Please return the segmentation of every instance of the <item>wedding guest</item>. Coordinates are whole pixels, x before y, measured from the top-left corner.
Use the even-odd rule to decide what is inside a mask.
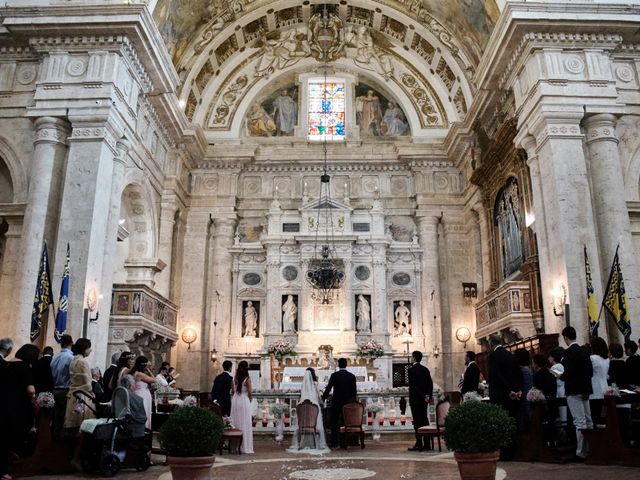
[[[168,375],[168,367],[166,366],[161,366],[159,370],[157,375],[155,376],[156,382],[158,386],[166,387],[169,386],[167,379]]]
[[[556,398],[565,398],[565,388],[564,381],[560,378],[564,372],[564,367],[561,362],[563,357],[564,349],[560,347],[555,347],[549,354],[548,359],[551,366],[549,370],[552,375],[556,378]],[[567,406],[558,407],[558,420],[563,423],[567,421]]]
[[[42,352],[42,357],[39,359],[34,367],[34,377],[36,393],[45,392],[53,392],[54,385],[53,384],[53,378],[51,368],[51,364],[53,356],[53,348],[47,345]]]
[[[519,405],[519,400],[522,395],[522,375],[519,367],[514,357],[502,344],[502,339],[500,335],[495,334],[490,336],[489,341],[491,352],[489,356],[489,394],[490,402],[500,406],[507,411],[512,418],[516,419]],[[515,453],[515,446],[513,442],[501,450],[500,458],[503,460],[512,460]]]
[[[604,404],[604,391],[608,385],[607,381],[608,377],[609,363],[609,351],[605,340],[599,337],[596,337],[591,340],[591,352],[590,358],[592,365],[593,375],[591,379],[593,393],[589,397],[591,414],[594,425],[604,424],[604,418],[602,412]]]
[[[533,374],[532,378],[534,387],[538,389],[547,397],[556,397],[557,391],[557,386],[556,379],[547,367],[547,359],[541,354],[535,354],[533,358]]]
[[[13,348],[14,344],[12,339],[8,338],[2,338],[0,341],[0,368],[6,364],[7,358],[10,354]]]
[[[638,346],[633,340],[629,340],[624,343],[625,352],[628,357],[626,361],[630,384],[636,386],[640,386],[640,356],[636,354],[638,350]]]
[[[576,342],[576,333],[575,328],[569,326],[562,329],[562,335],[567,348],[564,352],[562,363],[564,367],[564,372],[560,377],[565,383],[565,390],[568,408],[571,413],[576,431],[577,446],[575,460],[583,462],[587,454],[587,446],[582,433],[582,429],[592,429],[593,425],[589,402],[589,395],[593,392],[591,380],[593,373],[593,367],[587,351]]]
[[[525,348],[519,348],[514,351],[514,356],[519,366],[522,378],[522,386],[517,415],[517,425],[518,431],[528,431],[530,424],[530,416],[529,403],[527,399],[527,395],[533,386],[533,378],[530,366],[530,354]]]
[[[133,367],[135,363],[135,356],[133,352],[125,351],[120,354],[116,370],[110,380],[109,385],[110,390],[112,391],[118,386],[121,379],[124,375],[128,374]]]
[[[114,375],[115,375],[118,369],[118,363],[121,353],[122,352],[117,352],[112,355],[111,359],[111,363],[109,367],[105,371],[103,375],[102,382],[104,393],[106,398],[111,399],[113,390],[110,386]]]
[[[226,359],[222,364],[223,371],[215,377],[212,387],[211,394],[211,401],[219,405],[223,416],[229,416],[231,409],[231,393],[233,380],[233,376],[231,374],[232,362]]]
[[[169,366],[168,369],[167,381],[170,386],[174,386],[175,385],[177,380],[180,375],[174,367]]]
[[[412,366],[408,369],[409,392],[409,401],[413,418],[413,423],[415,435],[415,443],[413,447],[408,448],[409,451],[422,451],[429,447],[423,444],[423,436],[418,433],[418,428],[429,425],[428,414],[428,407],[433,391],[433,382],[428,368],[421,364],[423,356],[421,351],[414,351],[412,354]]]
[[[474,391],[478,391],[479,384],[480,380],[480,376],[481,372],[475,361],[476,354],[472,351],[467,351],[465,355],[465,362],[466,368],[463,376],[463,380],[461,390],[461,394],[463,395],[468,392]]]
[[[250,454],[254,454],[253,443],[253,433],[251,409],[252,391],[251,380],[249,376],[248,365],[247,361],[241,361],[238,365],[233,383],[233,394],[230,413],[231,423],[238,429],[242,431],[242,443],[240,449],[241,453]]]
[[[65,413],[67,409],[67,397],[70,385],[70,378],[69,367],[74,356],[71,350],[73,343],[72,337],[67,334],[63,334],[60,339],[61,351],[52,358],[51,365],[54,387],[53,396],[54,394],[54,407],[52,435],[54,439],[60,439],[65,421]]]
[[[609,366],[609,376],[608,381],[611,386],[615,385],[618,389],[629,389],[630,385],[627,365],[623,358],[624,351],[622,346],[618,343],[611,343],[609,346],[610,361]],[[631,438],[630,424],[631,404],[616,404],[620,434],[624,444],[629,447]]]
[[[100,403],[105,402],[110,400],[110,396],[107,400],[102,383],[103,377],[99,367],[95,367],[91,369],[92,381],[92,390],[96,403]]]
[[[337,448],[338,444],[338,440],[339,426],[344,425],[344,420],[342,412],[342,407],[347,403],[357,398],[357,384],[355,375],[347,370],[347,360],[341,357],[338,361],[339,370],[332,374],[322,396],[325,401],[333,390],[330,415],[331,437],[329,448]]]
[[[135,386],[134,390],[136,394],[142,398],[147,417],[146,426],[147,430],[152,428],[152,395],[149,387],[156,382],[155,378],[149,368],[149,361],[144,355],[136,358],[134,366],[131,369],[128,374],[133,376],[135,381]]]

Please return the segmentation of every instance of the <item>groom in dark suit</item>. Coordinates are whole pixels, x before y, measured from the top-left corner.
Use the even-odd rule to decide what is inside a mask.
[[[231,374],[232,362],[228,360],[225,360],[222,365],[224,371],[215,377],[211,393],[212,401],[219,405],[224,416],[230,415],[231,403],[231,390],[233,378]]]
[[[325,401],[333,388],[333,394],[331,408],[331,442],[330,447],[335,449],[338,445],[338,434],[339,426],[344,424],[344,420],[342,414],[342,407],[347,403],[356,399],[357,395],[357,390],[356,377],[350,372],[346,370],[347,362],[346,358],[340,358],[338,361],[339,370],[332,374],[328,383],[322,396]]]
[[[422,436],[418,434],[418,428],[429,425],[428,414],[428,405],[433,393],[433,382],[428,368],[421,364],[423,354],[419,351],[412,352],[412,366],[408,369],[409,389],[409,401],[413,418],[413,422],[415,431],[416,441],[413,447],[408,448],[409,451],[423,451],[425,448],[423,441]]]

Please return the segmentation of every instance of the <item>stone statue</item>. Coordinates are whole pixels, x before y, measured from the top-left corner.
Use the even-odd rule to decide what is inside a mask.
[[[287,90],[283,89],[279,97],[276,98],[273,102],[273,110],[271,115],[274,120],[277,127],[277,136],[288,136],[293,135],[294,129],[297,122],[297,104],[289,95]]]
[[[357,52],[353,62],[366,69],[375,71],[387,79],[393,75],[394,70],[390,56],[376,48],[368,27],[362,25],[358,30],[356,44]]]
[[[245,328],[244,335],[246,337],[255,337],[258,323],[258,314],[252,302],[248,300],[244,313]]]
[[[260,59],[256,65],[254,77],[268,77],[276,70],[281,70],[290,66],[298,62],[307,53],[298,51],[301,48],[305,48],[306,43],[299,38],[304,35],[303,32],[295,28],[281,34],[280,39],[267,39],[265,35],[261,40],[262,44],[262,50]]]
[[[371,331],[370,326],[370,306],[367,300],[363,295],[359,295],[356,309],[357,323],[357,330],[362,333],[368,333]]]
[[[410,334],[410,311],[405,305],[405,301],[400,301],[394,312],[394,336],[398,336],[403,335]]]
[[[297,314],[298,309],[293,300],[293,295],[288,295],[287,301],[283,305],[282,309],[283,311],[283,328],[285,332],[296,332],[295,325]]]
[[[333,357],[331,350],[324,350],[324,355],[319,358],[318,365],[318,369],[324,370],[325,369],[336,370],[336,363]]]

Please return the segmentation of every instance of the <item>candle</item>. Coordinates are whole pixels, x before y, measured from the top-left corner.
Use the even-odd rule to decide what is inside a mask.
[[[406,417],[405,415],[401,415],[400,419],[401,423],[401,425],[405,425],[406,423]]]
[[[384,422],[384,414],[385,413],[381,412],[379,414],[379,425],[382,426],[383,426]]]

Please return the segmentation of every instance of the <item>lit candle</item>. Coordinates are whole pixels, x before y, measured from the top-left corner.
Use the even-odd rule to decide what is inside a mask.
[[[406,415],[401,415],[400,419],[401,423],[401,425],[405,425],[406,423]]]
[[[381,411],[379,414],[379,424],[381,427],[384,423],[384,412]]]

